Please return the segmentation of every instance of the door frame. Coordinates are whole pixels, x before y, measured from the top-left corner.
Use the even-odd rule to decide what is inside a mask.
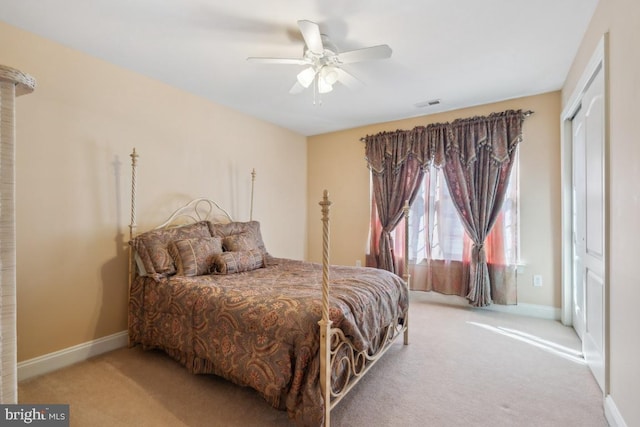
[[[608,53],[609,34],[605,33],[596,47],[578,82],[561,113],[561,166],[562,256],[562,297],[561,320],[564,325],[570,326],[574,323],[572,319],[573,297],[572,290],[573,286],[572,199],[573,154],[572,133],[572,120],[581,104],[584,92],[598,71],[602,71],[604,82],[604,145],[603,149],[604,161],[604,180],[603,184],[604,192],[604,279],[606,284],[604,295],[604,395],[609,395],[609,312],[610,274],[609,270],[610,242],[609,234],[610,190],[610,166],[609,86]]]

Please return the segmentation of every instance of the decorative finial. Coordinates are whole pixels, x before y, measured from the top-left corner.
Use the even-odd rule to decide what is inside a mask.
[[[133,147],[133,151],[130,155],[130,156],[132,160],[132,165],[136,165],[137,161],[137,158],[140,156],[136,153],[136,149],[134,148]]]
[[[329,207],[331,206],[332,202],[329,200],[328,195],[328,191],[325,189],[323,192],[323,197],[322,201],[319,202],[319,204],[322,208],[323,218],[327,218],[328,217]]]

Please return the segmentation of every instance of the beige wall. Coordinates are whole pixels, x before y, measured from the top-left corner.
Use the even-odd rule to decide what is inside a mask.
[[[640,425],[640,407],[637,402],[640,391],[640,365],[637,360],[640,349],[640,335],[637,330],[640,323],[640,310],[637,305],[640,300],[640,283],[636,267],[638,263],[637,256],[640,252],[640,200],[636,189],[640,180],[640,145],[638,139],[640,132],[639,108],[640,100],[640,56],[637,51],[640,44],[640,4],[635,0],[601,0],[582,43],[564,87],[562,97],[564,106],[571,96],[583,71],[597,44],[605,32],[609,32],[609,89],[610,123],[609,144],[610,156],[608,168],[610,204],[608,213],[610,221],[609,231],[610,239],[609,267],[610,271],[609,294],[609,395],[627,426]]]
[[[261,221],[268,250],[275,255],[302,259],[305,255],[306,209],[306,138],[199,98],[145,77],[0,23],[0,62],[35,76],[38,86],[34,93],[17,99],[17,244],[18,360],[21,361],[126,330],[127,254],[130,190],[130,151],[135,146],[139,152],[137,220],[141,231],[161,221],[184,200],[205,195],[219,201],[238,220],[249,219],[250,169],[257,171],[254,217]]]
[[[360,259],[364,265],[368,234],[369,204],[369,174],[364,156],[364,145],[359,139],[369,134],[400,129],[410,129],[416,126],[514,109],[532,110],[536,113],[526,120],[523,128],[524,138],[520,153],[521,235],[521,259],[525,265],[524,272],[518,276],[518,302],[523,303],[560,307],[561,303],[560,272],[560,138],[559,127],[560,105],[560,91],[545,94],[438,114],[397,121],[316,136],[308,138],[308,174],[309,260],[321,261],[321,234],[320,211],[318,205],[323,189],[327,189],[333,203],[331,217],[331,263],[353,265]],[[532,287],[532,274],[543,275],[543,287]]]

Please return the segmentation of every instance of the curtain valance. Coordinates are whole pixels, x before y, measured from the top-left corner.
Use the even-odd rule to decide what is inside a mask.
[[[427,125],[427,129],[429,144],[433,147],[432,151],[435,163],[438,167],[442,167],[449,156],[457,155],[464,166],[468,166],[477,159],[479,150],[487,150],[493,162],[499,164],[509,161],[512,152],[522,140],[522,124],[527,114],[521,110],[509,110],[504,112],[491,114],[487,116],[458,119],[450,123],[439,123]]]
[[[432,157],[427,142],[427,134],[426,127],[421,126],[410,130],[399,130],[392,132],[383,132],[373,135],[369,135],[364,138],[366,158],[370,169],[372,173],[378,175],[384,173],[386,169],[392,171],[397,174],[400,168],[404,165],[408,158],[413,158],[423,168],[427,165]]]
[[[409,157],[413,158],[425,169],[432,162],[439,168],[445,165],[447,157],[456,154],[465,167],[476,160],[479,149],[488,150],[493,161],[497,163],[503,163],[509,160],[511,153],[522,140],[522,122],[532,111],[508,110],[500,113],[493,113],[488,116],[477,116],[469,118],[457,119],[452,122],[436,123],[425,126],[418,126],[410,130],[387,131],[365,136],[362,140],[365,144],[365,155],[370,170],[375,174],[382,174],[387,164],[395,174]]]

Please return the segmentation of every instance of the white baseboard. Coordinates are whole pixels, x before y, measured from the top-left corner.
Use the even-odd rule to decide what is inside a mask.
[[[612,395],[607,395],[605,399],[604,406],[605,416],[610,427],[628,427],[624,420],[613,400]]]
[[[487,307],[483,307],[483,309],[520,315],[540,318],[554,320],[560,320],[561,316],[561,309],[555,307],[523,303],[519,303],[516,305],[503,305],[493,304]]]
[[[91,357],[129,345],[128,344],[128,331],[123,331],[108,336],[77,345],[51,353],[18,363],[17,367],[18,381],[20,381],[40,375],[86,360]]]
[[[489,306],[475,309],[480,309],[526,316],[555,320],[560,320],[561,310],[555,307],[522,303],[515,305],[504,305],[492,304]],[[429,301],[445,304],[457,305],[472,308],[469,304],[466,298],[453,295],[446,295],[435,292],[412,291],[412,296]]]

